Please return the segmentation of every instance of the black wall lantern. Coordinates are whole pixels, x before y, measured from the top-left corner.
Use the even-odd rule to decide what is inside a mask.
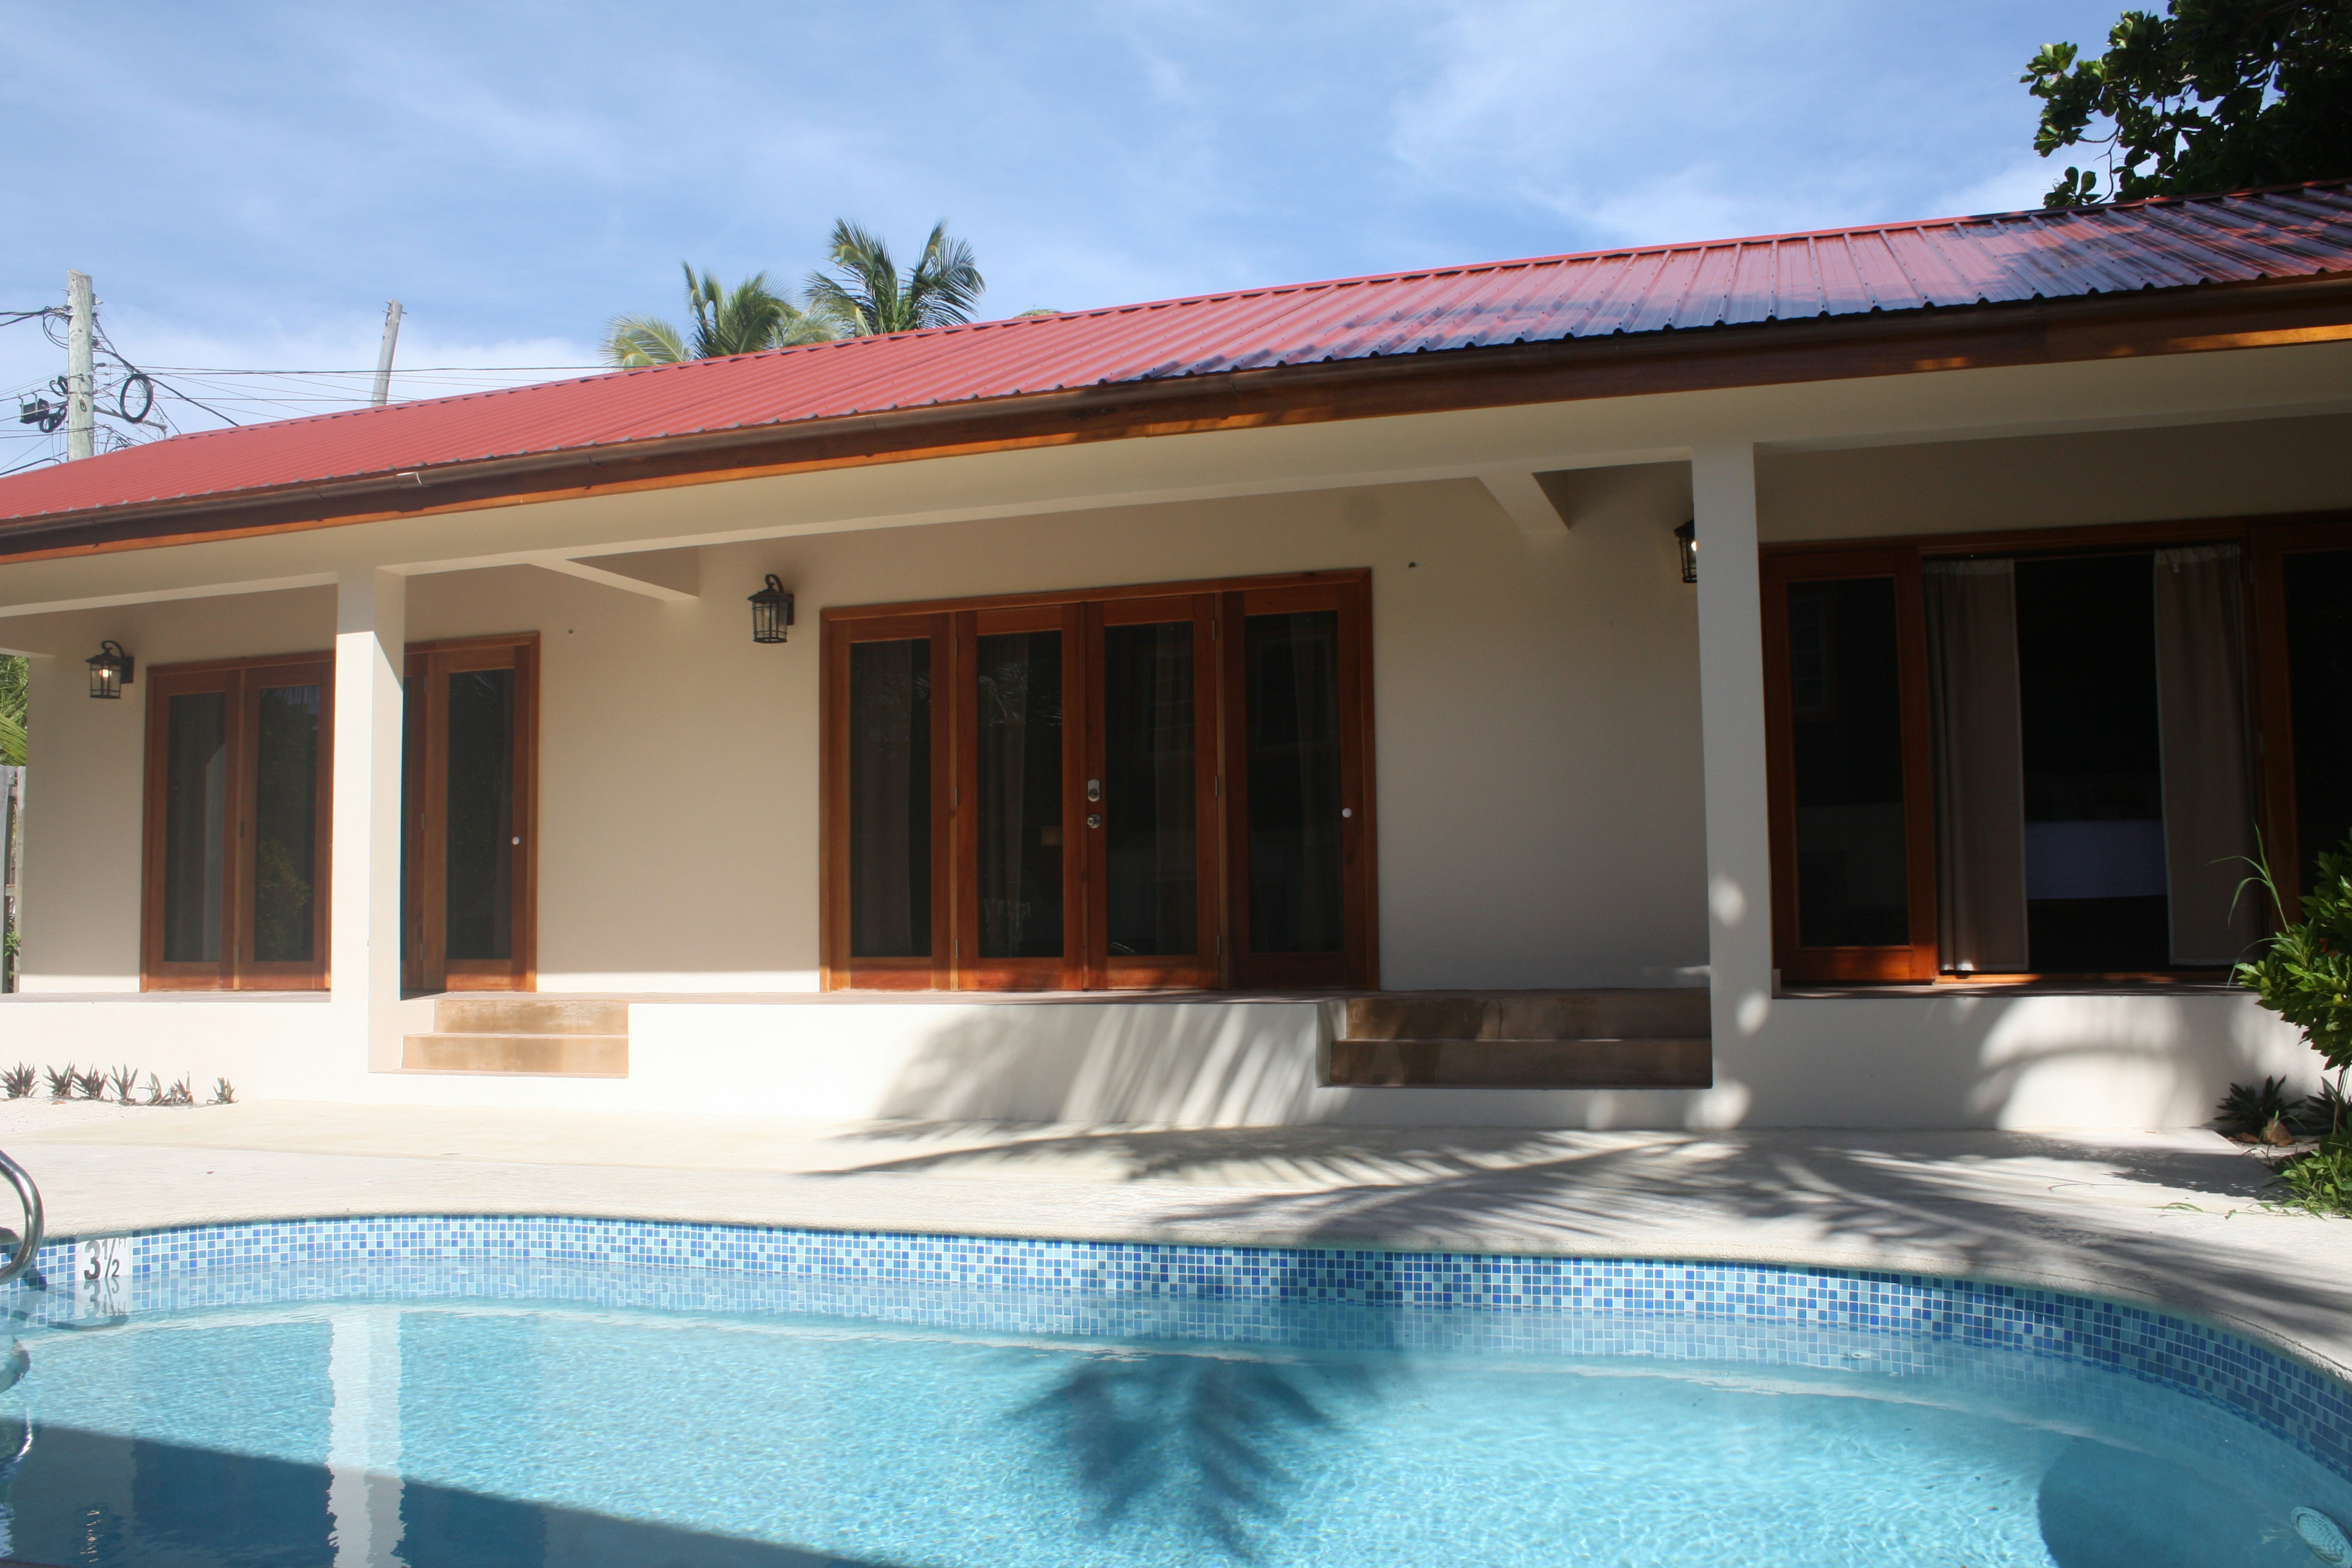
[[[1673,531],[1677,542],[1682,581],[1685,584],[1696,584],[1697,580],[1697,551],[1695,519],[1681,524]]]
[[[793,595],[784,590],[778,575],[771,574],[766,576],[764,588],[750,596],[753,617],[753,641],[759,644],[780,644],[788,641],[788,629],[794,622]]]
[[[100,652],[86,661],[89,670],[89,696],[94,699],[119,700],[122,694],[122,688],[133,682],[135,660],[117,643],[110,639],[102,641]]]

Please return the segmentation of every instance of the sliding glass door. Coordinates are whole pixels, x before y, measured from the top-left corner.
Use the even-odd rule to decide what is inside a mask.
[[[1120,989],[1369,984],[1372,952],[1363,580],[1360,574],[1301,584],[1142,591],[827,614],[827,982],[855,988]]]
[[[328,660],[238,662],[197,668],[158,668],[149,673],[143,973],[151,989],[320,989],[327,984],[330,751],[331,746],[332,666]]]

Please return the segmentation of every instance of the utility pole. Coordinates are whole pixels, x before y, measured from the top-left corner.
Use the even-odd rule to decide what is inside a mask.
[[[69,319],[67,409],[68,460],[89,458],[94,455],[94,367],[93,346],[94,304],[91,279],[85,272],[68,270]]]
[[[390,387],[390,378],[400,325],[404,312],[400,301],[388,301],[372,401],[373,405],[382,406],[387,403]]]

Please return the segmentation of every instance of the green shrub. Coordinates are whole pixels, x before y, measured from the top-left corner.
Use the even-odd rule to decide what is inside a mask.
[[[2352,1217],[2352,1131],[2342,1131],[2324,1138],[2315,1149],[2284,1161],[2277,1171],[2277,1181],[2290,1189],[2294,1202],[2314,1214]]]
[[[2294,1135],[2293,1119],[2298,1107],[2287,1097],[2284,1079],[2266,1076],[2260,1087],[2233,1083],[2216,1109],[2221,1130],[2229,1135],[2246,1140],[2282,1142],[2291,1142]]]
[[[2237,980],[2256,992],[2262,1005],[2297,1027],[2331,1069],[2340,1074],[2352,1066],[2352,838],[2336,852],[2321,852],[2312,889],[2303,897],[2303,919],[2288,922],[2267,867],[2257,864],[2257,879],[2268,890],[2282,917],[2281,928],[2267,939],[2261,957],[2237,966]]]

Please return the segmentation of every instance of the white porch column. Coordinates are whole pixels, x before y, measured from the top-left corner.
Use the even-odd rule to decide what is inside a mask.
[[[1756,1034],[1769,1010],[1771,989],[1771,896],[1757,510],[1753,445],[1743,440],[1695,447],[1692,458],[1694,510],[1698,552],[1698,616],[1713,1029],[1717,1047]]]
[[[396,1005],[400,995],[401,827],[405,579],[391,573],[365,568],[344,571],[339,578],[333,742],[331,974],[337,1040],[357,1068],[397,1066]]]

